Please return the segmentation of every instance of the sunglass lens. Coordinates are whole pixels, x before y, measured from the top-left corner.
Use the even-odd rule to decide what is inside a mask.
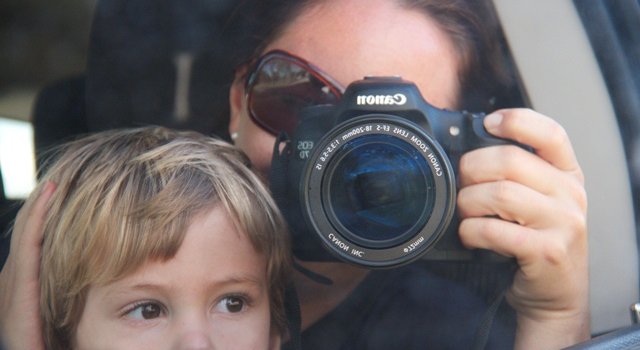
[[[250,112],[255,121],[269,131],[275,134],[284,131],[291,134],[297,125],[299,113],[305,107],[327,104],[336,104],[339,98],[338,92],[320,79],[318,73],[310,71],[305,65],[290,59],[279,57],[274,57],[264,62],[258,67],[249,86],[249,106]]]

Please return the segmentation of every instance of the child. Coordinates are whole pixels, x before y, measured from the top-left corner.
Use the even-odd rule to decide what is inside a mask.
[[[45,221],[41,268],[41,313],[47,349],[93,349],[97,348],[138,349],[185,348],[278,349],[285,325],[283,298],[289,264],[289,245],[284,222],[263,184],[249,169],[247,159],[234,146],[191,132],[180,132],[157,127],[102,132],[64,145],[38,186],[53,182],[56,186]]]

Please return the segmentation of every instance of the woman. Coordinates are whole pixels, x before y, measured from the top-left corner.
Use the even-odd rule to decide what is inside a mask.
[[[582,174],[565,131],[553,120],[528,109],[503,109],[489,115],[485,121],[485,128],[495,136],[514,140],[533,147],[534,154],[513,146],[490,147],[469,152],[460,162],[458,207],[463,218],[460,227],[460,236],[466,247],[489,249],[515,258],[520,266],[506,297],[517,313],[516,348],[557,348],[574,343],[589,337],[586,219],[586,200]],[[495,38],[483,39],[482,26],[491,19],[475,11],[471,1],[360,1],[326,1],[284,2],[280,8],[272,8],[266,18],[277,19],[279,24],[267,28],[257,56],[276,50],[282,50],[311,63],[340,88],[365,76],[398,76],[416,83],[425,99],[435,106],[452,109],[467,108],[476,91],[493,92],[487,76],[495,78],[497,74],[490,44]],[[231,118],[229,131],[235,143],[247,153],[258,170],[268,175],[275,134],[287,128],[281,115],[264,113],[249,104],[259,87],[252,87],[245,78],[258,66],[249,66],[239,70],[230,92]],[[328,318],[334,323],[350,324],[350,318],[333,318],[333,314],[366,277],[367,271],[341,263],[298,261],[304,267],[333,281],[329,286],[317,283],[300,273],[296,274],[296,285],[301,296],[303,330]],[[274,74],[272,84],[286,80]],[[330,327],[318,331],[320,338]],[[262,88],[270,86],[268,80]]]

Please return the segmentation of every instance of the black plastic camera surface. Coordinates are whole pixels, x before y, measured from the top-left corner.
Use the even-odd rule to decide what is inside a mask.
[[[414,84],[396,77],[369,77],[349,85],[338,106],[315,106],[302,111],[299,123],[283,152],[275,152],[270,176],[274,195],[289,223],[296,257],[308,261],[344,261],[371,268],[387,268],[399,266],[418,259],[504,261],[502,257],[486,251],[465,249],[460,243],[457,232],[459,221],[456,214],[457,168],[461,155],[476,148],[512,143],[488,134],[483,125],[484,115],[438,109],[425,101]],[[281,149],[278,142],[274,149]]]

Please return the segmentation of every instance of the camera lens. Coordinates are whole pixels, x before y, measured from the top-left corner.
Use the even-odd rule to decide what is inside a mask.
[[[329,211],[329,218],[349,241],[371,248],[385,248],[405,242],[414,236],[423,227],[430,216],[435,202],[435,187],[433,174],[427,161],[414,146],[396,137],[383,134],[373,134],[356,138],[344,144],[333,158],[332,164],[326,171],[322,187],[324,207]]]
[[[373,268],[397,266],[418,258],[437,243],[443,235],[454,214],[455,206],[455,181],[452,168],[442,148],[423,128],[401,117],[381,114],[371,114],[357,117],[338,124],[321,138],[305,166],[304,174],[299,188],[306,222],[327,249],[342,260]]]

